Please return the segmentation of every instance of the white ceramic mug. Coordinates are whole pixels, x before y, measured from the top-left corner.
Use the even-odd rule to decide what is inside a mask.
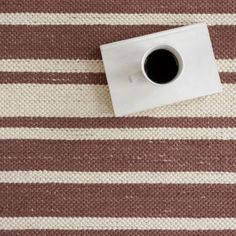
[[[160,85],[162,86],[170,83],[174,81],[178,78],[179,78],[183,71],[184,65],[183,60],[181,56],[177,50],[171,46],[164,44],[166,45],[159,45],[151,48],[146,51],[143,55],[141,60],[140,71],[130,75],[131,82],[135,82],[137,80],[146,78],[144,79],[154,85]],[[155,82],[149,78],[145,70],[145,63],[148,56],[153,52],[161,49],[163,49],[168,51],[172,54],[173,54],[176,59],[177,59],[178,65],[178,71],[177,73],[172,80],[166,83],[159,83]]]

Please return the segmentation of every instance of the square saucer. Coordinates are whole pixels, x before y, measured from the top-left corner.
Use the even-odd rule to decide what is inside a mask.
[[[222,87],[219,76],[209,35],[207,24],[201,23],[169,30],[139,37],[129,39],[111,43],[100,46],[107,79],[113,106],[115,116],[122,116],[141,111],[185,100],[212,94],[222,91]],[[169,45],[178,51],[183,61],[183,70],[180,76],[170,83],[158,86],[146,81],[145,78],[132,81],[131,76],[137,74],[141,69],[141,61],[144,53],[149,49],[159,45]]]

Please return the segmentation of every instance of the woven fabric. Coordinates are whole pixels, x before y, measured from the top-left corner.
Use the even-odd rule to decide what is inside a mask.
[[[0,0],[0,212],[0,235],[100,235],[110,236],[123,235],[162,235],[166,236],[183,235],[236,235],[236,40],[236,0],[142,0]],[[100,53],[99,45],[202,21],[208,24],[213,47],[224,91],[221,93],[154,109],[121,118],[114,117],[108,88]]]

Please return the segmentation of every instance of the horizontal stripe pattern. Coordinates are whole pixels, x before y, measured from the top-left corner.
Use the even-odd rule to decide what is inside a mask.
[[[62,14],[54,13],[0,13],[0,25],[153,25],[180,25],[191,24],[200,22],[204,22],[210,25],[236,25],[236,14],[180,14],[157,13],[147,14],[142,13],[138,14],[110,13],[64,13]]]
[[[44,128],[152,128],[162,127],[187,128],[225,128],[236,127],[236,118],[232,117],[196,117],[192,118],[186,117],[169,117],[165,118],[147,117],[114,117],[92,118],[86,117],[83,118],[77,117],[16,117],[0,117],[0,127],[20,127],[37,128],[35,127]]]
[[[0,48],[0,142],[0,235],[23,234],[52,235],[102,235],[233,235],[236,231],[235,187],[236,183],[235,139],[236,135],[235,98],[236,51],[232,44],[236,39],[236,9],[233,1],[205,0],[200,2],[196,0],[174,1],[151,0],[147,3],[136,0],[127,1],[103,0],[96,2],[85,0],[60,1],[60,5],[55,0],[25,0],[21,1],[13,0],[8,3],[4,2],[0,3]],[[99,48],[103,44],[156,32],[204,20],[208,25],[214,51],[224,89],[222,93],[155,109],[123,118],[114,118]]]
[[[93,129],[85,128],[81,129],[77,128],[71,129],[63,129],[33,128],[0,128],[0,139],[33,139],[56,140],[122,140],[126,139],[137,140],[157,140],[161,139],[170,140],[177,140],[175,139],[184,140],[189,140],[193,139],[198,140],[206,140],[210,139],[217,140],[236,140],[236,128],[168,128],[103,128],[91,128]]]
[[[70,85],[72,84],[62,85],[27,84],[0,84],[0,97],[1,101],[0,106],[0,117],[38,117],[114,117],[111,102],[107,85]],[[132,116],[165,117],[236,117],[236,109],[233,108],[236,106],[236,99],[234,95],[236,91],[236,88],[234,84],[223,84],[223,92],[216,94],[162,107],[158,107],[154,109],[134,114]]]
[[[182,13],[225,13],[225,12],[234,13],[236,12],[236,8],[234,2],[231,0],[225,0],[223,5],[221,0],[206,0],[199,2],[199,0],[186,0],[179,2],[177,6],[176,3],[171,0],[149,0],[148,4],[145,2],[141,2],[138,0],[133,0],[129,2],[125,0],[120,0],[118,4],[116,0],[100,0],[99,2],[95,2],[87,0],[61,0],[59,5],[57,0],[23,0],[19,3],[20,2],[16,0],[12,0],[7,4],[2,4],[0,8],[0,12],[35,12],[33,13],[42,12],[56,12],[54,13],[63,12],[61,13],[70,12],[74,13],[77,12],[98,12],[103,13],[108,12],[108,13],[112,12],[137,13],[144,13],[148,12],[153,13],[159,12]]]
[[[11,230],[38,229],[42,230],[46,229],[71,230],[135,230],[133,229],[140,230],[236,230],[236,218],[104,218],[82,217],[38,217],[7,217],[5,218],[0,218],[0,229],[7,230]]]
[[[122,185],[106,184],[92,184],[88,185],[80,184],[0,184],[0,199],[1,209],[0,216],[11,217],[19,216],[32,217],[44,216],[59,217],[118,217],[190,217],[194,218],[207,217],[236,217],[236,208],[235,204],[236,192],[236,185],[186,185],[138,184],[126,184]]]
[[[236,231],[234,230],[201,230],[193,231],[187,230],[189,231],[183,230],[129,230],[102,230],[102,232],[99,230],[41,230],[32,230],[28,229],[30,230],[0,230],[0,232],[2,236],[6,236],[19,235],[30,236],[33,234],[39,236],[43,235],[44,236],[52,236],[50,235],[59,236],[63,235],[68,236],[97,236],[102,234],[104,236],[121,236],[119,235],[128,236],[184,236],[223,236],[221,235],[227,236],[231,236],[236,233]]]
[[[142,172],[157,172],[155,171],[168,172],[180,171],[236,172],[236,161],[235,157],[236,147],[236,140],[140,140],[80,140],[76,141],[56,140],[0,140],[1,153],[0,158],[0,170],[6,171],[23,170],[79,171],[82,172],[131,172],[135,171]]]
[[[92,26],[80,25],[40,25],[36,26],[14,25],[0,25],[0,30],[1,34],[0,45],[1,49],[0,56],[1,59],[65,59],[101,59],[101,55],[99,46],[103,44],[153,33],[176,27],[177,26],[157,25],[129,25],[96,25]],[[215,55],[217,59],[232,59],[236,58],[236,50],[232,42],[236,41],[236,26],[209,26],[209,31]]]
[[[76,172],[50,171],[0,171],[0,183],[53,183],[76,184],[236,184],[236,173],[226,172]]]
[[[0,64],[1,72],[28,72],[59,73],[100,73],[104,72],[103,64],[101,60],[63,60],[53,59],[55,60],[44,59],[38,60],[40,59],[1,59]],[[236,72],[236,59],[218,59],[217,62],[219,72]]]
[[[68,73],[52,73],[38,72],[40,73],[32,72],[1,72],[0,70],[0,84],[7,84],[5,83],[12,84],[22,83],[24,84],[28,83],[47,84],[103,84],[107,84],[107,80],[105,74],[106,73]],[[222,72],[221,74],[220,72],[220,78],[222,83],[236,83],[236,72],[225,72],[227,73]]]

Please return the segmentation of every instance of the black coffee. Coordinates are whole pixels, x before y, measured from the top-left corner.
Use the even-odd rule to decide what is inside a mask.
[[[147,75],[152,81],[156,83],[163,84],[167,83],[174,79],[178,72],[179,68],[178,60],[177,59],[175,55],[169,51],[164,49],[158,49],[149,54],[145,61],[144,66],[145,71]]]

